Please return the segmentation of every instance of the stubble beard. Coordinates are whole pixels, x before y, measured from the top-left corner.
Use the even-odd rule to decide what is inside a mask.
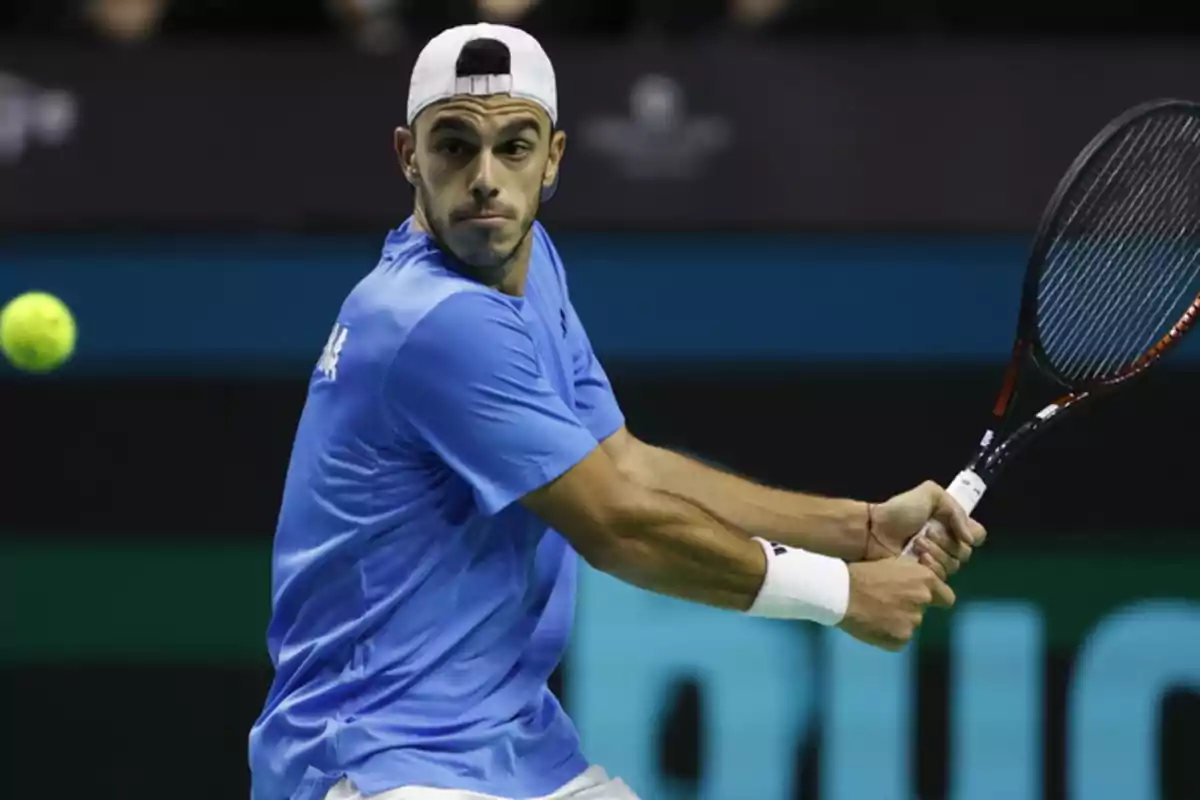
[[[497,285],[506,277],[515,264],[515,258],[525,243],[530,234],[540,208],[540,197],[536,198],[533,211],[523,223],[524,229],[514,246],[506,253],[493,262],[485,264],[474,263],[453,250],[442,227],[430,208],[426,199],[431,194],[423,182],[416,194],[429,234],[440,249],[454,260],[467,274],[488,285]]]

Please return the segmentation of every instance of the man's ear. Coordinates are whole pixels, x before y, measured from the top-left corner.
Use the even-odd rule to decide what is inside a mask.
[[[419,182],[419,174],[416,162],[415,132],[407,128],[399,127],[394,132],[394,146],[401,169],[407,181],[416,188]]]
[[[543,176],[542,189],[542,199],[547,200],[551,198],[557,189],[562,159],[565,153],[566,143],[566,135],[564,131],[556,130],[552,134],[549,146],[549,153]]]

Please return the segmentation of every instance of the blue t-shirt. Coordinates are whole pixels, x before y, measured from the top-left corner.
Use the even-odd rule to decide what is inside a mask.
[[[576,555],[562,538],[515,501],[570,469],[625,422],[570,300],[560,259],[543,228],[537,224],[524,297],[507,296],[456,273],[428,235],[413,229],[411,220],[389,235],[380,263],[347,297],[313,374],[291,457],[274,545],[269,653],[277,672],[263,711],[249,735],[254,800],[317,800],[343,775],[367,795],[404,785],[456,788],[507,797],[546,795],[587,768],[574,727],[546,685],[569,640],[575,600]]]

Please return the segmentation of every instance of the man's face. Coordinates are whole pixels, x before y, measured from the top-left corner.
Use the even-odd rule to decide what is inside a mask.
[[[566,140],[561,131],[552,133],[549,118],[540,107],[528,101],[502,96],[484,97],[458,97],[427,108],[416,119],[411,142],[410,177],[418,188],[418,199],[433,234],[462,262],[485,270],[504,267],[523,242],[537,214],[542,188],[554,179]]]

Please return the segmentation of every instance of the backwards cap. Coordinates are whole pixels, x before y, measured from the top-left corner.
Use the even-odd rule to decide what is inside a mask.
[[[555,74],[548,56],[534,37],[514,27],[484,23],[449,28],[430,40],[420,53],[412,72],[407,108],[407,121],[410,126],[418,114],[428,106],[458,95],[481,96],[503,94],[533,102],[546,110],[552,124],[557,124],[557,99]]]

